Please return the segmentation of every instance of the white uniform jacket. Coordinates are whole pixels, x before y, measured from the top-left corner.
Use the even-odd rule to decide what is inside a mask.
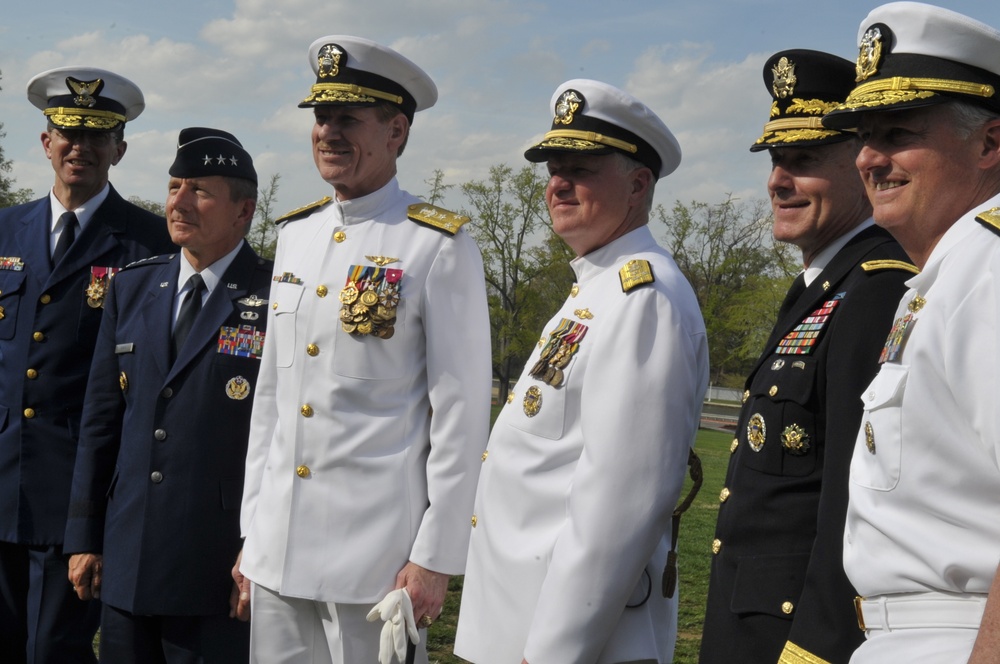
[[[279,235],[271,293],[268,334],[253,411],[241,521],[245,542],[241,570],[254,582],[283,595],[329,602],[363,603],[379,601],[393,587],[397,572],[409,561],[440,573],[457,574],[464,572],[472,502],[489,424],[490,382],[490,337],[482,261],[477,245],[463,229],[452,235],[407,219],[407,206],[421,201],[399,189],[395,179],[379,190],[360,199],[325,204],[308,216],[285,224]],[[342,329],[340,294],[350,276],[361,277],[379,267],[384,278],[399,284],[392,336],[356,335]]]
[[[668,253],[658,246],[645,226],[571,263],[579,284],[547,327],[492,431],[477,493],[474,524],[455,649],[456,654],[477,663],[518,664],[524,656],[531,664],[618,662],[641,659],[671,662],[676,634],[676,600],[662,597],[661,580],[670,540],[671,514],[678,500],[708,381],[708,355],[704,323],[693,291]],[[561,361],[561,383],[532,374],[551,339],[561,336],[573,348],[568,363]],[[631,260],[648,261],[654,280],[624,292],[619,271]]]
[[[865,409],[851,464],[850,493],[845,536],[844,565],[850,580],[863,597],[919,592],[986,596],[1000,560],[1000,416],[1000,355],[996,332],[1000,329],[1000,237],[975,220],[976,215],[1000,204],[999,195],[959,219],[938,242],[921,273],[906,281],[910,289],[901,300],[880,371],[862,396]],[[905,644],[923,644],[920,629],[904,629],[871,635],[855,654],[852,661],[885,662],[890,651],[897,661],[965,662],[975,637],[975,629],[950,629],[957,640],[949,653],[942,630],[936,631],[932,641],[945,648],[943,657],[934,657],[920,645],[909,651],[898,649]]]

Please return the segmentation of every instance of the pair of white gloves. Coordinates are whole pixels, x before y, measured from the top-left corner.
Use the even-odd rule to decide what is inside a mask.
[[[420,643],[420,637],[414,617],[411,600],[405,588],[390,591],[386,597],[373,607],[367,615],[367,621],[372,622],[381,618],[385,623],[381,632],[379,656],[379,664],[391,664],[394,655],[401,664],[405,663],[407,651],[407,636],[415,645]]]

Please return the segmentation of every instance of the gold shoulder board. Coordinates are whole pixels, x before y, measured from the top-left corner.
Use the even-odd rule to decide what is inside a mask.
[[[862,269],[866,272],[871,272],[889,269],[902,270],[915,274],[919,274],[920,270],[914,265],[905,261],[884,259],[886,260],[878,260],[868,261],[861,264]]]
[[[453,235],[465,224],[471,221],[469,217],[457,214],[436,206],[424,203],[418,203],[409,206],[407,211],[409,219],[432,227]]]
[[[619,274],[623,292],[628,292],[638,286],[645,284],[654,282],[654,278],[650,264],[647,260],[638,259],[634,259],[629,261],[620,269]]]
[[[281,224],[303,218],[309,214],[332,201],[330,195],[323,198],[293,210],[275,219],[274,224]]]
[[[976,220],[989,230],[998,235],[1000,235],[1000,208],[993,208],[977,215]]]

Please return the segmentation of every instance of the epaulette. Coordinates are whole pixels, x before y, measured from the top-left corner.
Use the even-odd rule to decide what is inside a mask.
[[[626,293],[635,288],[641,285],[654,282],[654,278],[649,261],[641,259],[631,259],[620,269],[619,274],[622,290]]]
[[[977,215],[976,220],[982,224],[985,228],[1000,236],[1000,208],[995,207]]]
[[[274,221],[275,225],[287,223],[304,217],[332,201],[332,197],[326,196],[323,198],[293,210],[279,217]]]
[[[871,272],[890,269],[901,270],[915,274],[919,274],[920,270],[914,265],[905,261],[886,259],[881,260],[874,260],[865,262],[861,264],[861,268],[866,272]]]
[[[162,255],[158,255],[145,258],[134,261],[126,265],[123,269],[129,269],[146,265],[154,265],[167,263],[174,258],[177,254],[166,254]]]
[[[472,220],[469,217],[457,214],[436,206],[425,203],[419,203],[408,206],[408,218],[413,221],[427,225],[452,235],[456,234],[461,227]]]

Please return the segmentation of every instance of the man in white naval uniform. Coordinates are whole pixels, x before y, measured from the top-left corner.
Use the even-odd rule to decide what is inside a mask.
[[[525,152],[528,161],[546,162],[550,176],[546,196],[554,230],[578,254],[571,264],[578,279],[566,302],[550,322],[493,429],[479,484],[455,652],[476,663],[671,662],[676,636],[676,594],[665,590],[664,574],[671,543],[671,515],[678,500],[707,385],[708,355],[704,325],[693,291],[668,253],[656,243],[647,225],[654,183],[677,168],[682,152],[670,131],[656,115],[634,97],[602,82],[579,79],[561,84],[552,99],[556,119],[542,141]]]
[[[241,519],[245,545],[234,576],[252,580],[252,660],[258,662],[377,662],[382,622],[366,622],[367,611],[393,589],[407,589],[414,615],[426,627],[441,611],[449,575],[464,572],[474,492],[489,425],[490,356],[488,319],[482,261],[476,244],[460,226],[469,220],[422,203],[397,187],[396,159],[405,144],[414,111],[432,106],[438,93],[425,72],[395,51],[360,38],[336,34],[313,42],[309,55],[318,80],[300,106],[314,108],[313,155],[319,172],[336,194],[288,216],[279,235],[269,311],[269,334],[254,405]],[[416,661],[427,661],[422,639]],[[247,611],[245,593],[237,612]]]
[[[844,550],[845,571],[861,596],[855,603],[867,638],[850,659],[855,664],[898,662],[943,663],[997,661],[996,594],[990,592],[1000,558],[1000,407],[1000,354],[996,338],[1000,323],[1000,47],[999,31],[948,9],[900,1],[873,9],[859,29],[858,84],[842,105],[824,117],[824,124],[841,130],[856,127],[865,144],[856,160],[879,224],[891,232],[922,272],[910,279],[882,353],[880,371],[862,396],[864,411],[852,461]]]

